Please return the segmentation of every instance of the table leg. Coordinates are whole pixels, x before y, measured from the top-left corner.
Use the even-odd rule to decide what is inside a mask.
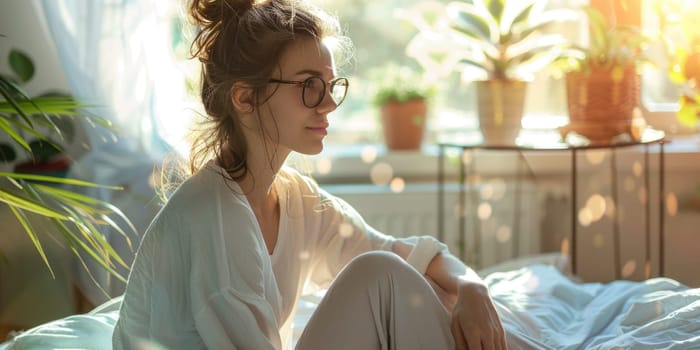
[[[577,157],[577,152],[576,148],[572,148],[571,178],[571,241],[569,245],[571,260],[572,275],[577,274],[577,225]]]

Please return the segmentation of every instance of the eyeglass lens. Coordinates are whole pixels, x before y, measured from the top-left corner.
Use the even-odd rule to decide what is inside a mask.
[[[326,83],[319,77],[310,77],[304,81],[303,90],[303,101],[305,105],[310,108],[317,107],[322,101],[326,92]],[[330,93],[336,105],[340,105],[346,96],[348,83],[346,78],[340,78],[330,82]]]

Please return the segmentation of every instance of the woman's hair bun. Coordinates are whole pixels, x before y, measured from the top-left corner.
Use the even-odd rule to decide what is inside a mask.
[[[212,51],[223,31],[232,24],[236,26],[241,16],[253,7],[255,0],[191,0],[189,7],[189,15],[194,25],[198,27],[198,33],[195,38],[190,49],[192,57],[197,57],[203,61],[208,61]]]
[[[253,7],[255,0],[191,0],[189,8],[189,13],[195,24],[202,27],[206,27],[210,25],[228,21],[231,19],[239,17],[243,13]]]

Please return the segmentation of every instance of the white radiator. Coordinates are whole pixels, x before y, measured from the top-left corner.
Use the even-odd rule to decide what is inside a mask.
[[[457,207],[459,202],[458,189],[456,185],[446,186],[444,201],[444,241],[455,255],[462,255],[462,259],[474,268],[482,268],[517,257],[536,254],[541,251],[540,236],[540,198],[534,184],[526,181],[521,182],[518,187],[514,184],[501,181],[474,186],[465,193],[464,221],[466,234],[463,239],[463,249],[460,251],[460,241],[458,233],[459,219]],[[437,183],[424,184],[407,184],[401,193],[393,193],[389,187],[365,184],[322,185],[326,190],[347,201],[361,214],[367,223],[382,232],[399,237],[418,235],[438,236],[438,202]],[[474,232],[481,231],[481,238],[475,237]],[[480,214],[484,219],[476,219]]]

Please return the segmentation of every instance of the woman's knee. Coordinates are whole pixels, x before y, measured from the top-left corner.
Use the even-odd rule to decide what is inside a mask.
[[[389,274],[413,274],[419,276],[418,272],[414,269],[402,258],[393,252],[383,251],[372,251],[370,252],[364,253],[356,257],[348,263],[346,269],[363,275],[367,277],[378,276],[380,277]]]

